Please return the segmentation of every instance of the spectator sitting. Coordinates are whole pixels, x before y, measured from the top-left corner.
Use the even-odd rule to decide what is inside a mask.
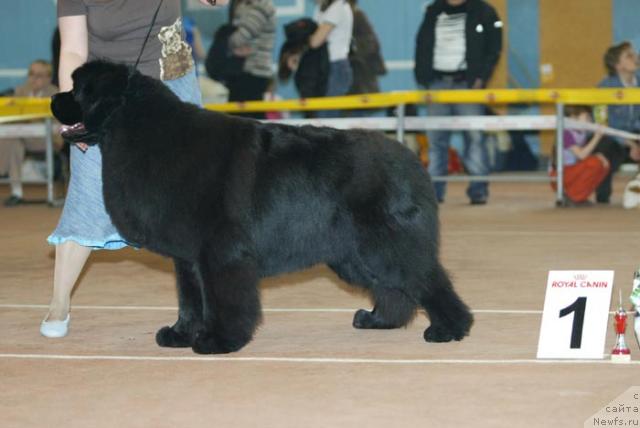
[[[45,140],[41,138],[7,138],[0,141],[0,175],[8,173],[11,187],[11,194],[9,198],[5,200],[4,205],[8,207],[16,206],[23,202],[22,173],[22,167],[26,152],[42,152],[46,150],[45,144]],[[23,85],[16,88],[14,94],[17,97],[32,97],[47,98],[58,92],[58,88],[51,83],[52,75],[52,67],[47,61],[41,60],[36,60],[30,65],[28,75],[27,82]]]
[[[568,205],[574,205],[589,204],[588,198],[609,173],[609,161],[600,153],[594,154],[594,150],[601,140],[603,134],[598,131],[587,142],[587,133],[581,130],[565,129],[562,141],[564,173],[563,178],[564,202]],[[575,106],[567,106],[565,110],[565,116],[577,120],[585,122],[592,122],[592,109],[588,106],[577,105]],[[554,167],[551,172],[551,176],[558,175]],[[552,189],[556,189],[556,183],[552,182]]]
[[[637,55],[630,42],[625,41],[608,49],[604,57],[604,61],[608,76],[599,83],[598,87],[609,88],[624,88],[628,87],[635,88],[639,87],[640,76],[638,72]],[[640,147],[635,141],[609,138],[605,138],[596,148],[596,152],[601,153],[609,160],[611,167],[608,175],[598,188],[596,192],[596,200],[600,203],[609,203],[612,190],[612,176],[622,163],[629,162],[638,162],[640,158]],[[640,105],[609,105],[607,109],[608,125],[613,128],[635,133],[640,132]]]

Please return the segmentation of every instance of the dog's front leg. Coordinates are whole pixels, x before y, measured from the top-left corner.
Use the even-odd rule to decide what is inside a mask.
[[[156,335],[156,341],[159,346],[168,347],[187,347],[192,346],[197,332],[202,328],[203,322],[203,315],[200,278],[194,263],[189,262],[178,259],[174,259],[179,307],[179,317],[175,324],[171,327],[167,326],[160,329]]]
[[[198,267],[202,278],[203,324],[203,329],[198,332],[192,347],[195,353],[210,354],[225,353],[237,351],[247,344],[252,338],[261,317],[258,284],[257,268],[254,255],[240,242],[236,241],[231,244],[234,248],[222,246],[218,243],[218,248],[205,250]]]

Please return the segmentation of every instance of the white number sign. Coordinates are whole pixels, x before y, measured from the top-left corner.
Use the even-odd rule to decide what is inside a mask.
[[[570,358],[599,359],[603,358],[614,275],[614,271],[550,271],[548,279],[537,354],[537,358]]]

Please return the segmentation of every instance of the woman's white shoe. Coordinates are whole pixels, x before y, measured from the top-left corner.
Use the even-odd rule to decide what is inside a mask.
[[[40,333],[44,336],[50,338],[59,338],[67,336],[70,319],[70,314],[68,314],[65,320],[61,321],[58,320],[50,321],[43,320],[40,327]]]

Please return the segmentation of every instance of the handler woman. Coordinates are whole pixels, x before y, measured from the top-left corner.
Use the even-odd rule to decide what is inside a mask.
[[[61,44],[59,70],[60,89],[64,92],[72,89],[71,73],[86,61],[98,58],[134,65],[142,49],[147,33],[149,37],[137,67],[141,73],[160,79],[184,101],[201,105],[201,99],[190,48],[184,40],[181,18],[180,0],[58,0],[57,5]],[[92,250],[101,249],[119,249],[128,245],[117,232],[105,210],[102,193],[102,173],[100,149],[96,146],[79,145],[71,149],[71,178],[64,207],[57,227],[48,238],[48,242],[56,246],[53,294],[48,313],[40,327],[41,334],[47,337],[65,337],[68,331],[71,292]],[[225,5],[229,0],[199,0],[204,5]],[[152,26],[156,9],[157,15]]]

